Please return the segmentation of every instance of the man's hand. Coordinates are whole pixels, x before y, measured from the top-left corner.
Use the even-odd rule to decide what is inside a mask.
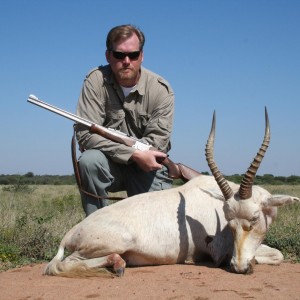
[[[159,162],[161,162],[168,156],[164,153],[159,151],[155,151],[151,150],[145,151],[136,150],[131,157],[131,160],[135,162],[143,171],[148,172],[161,169],[163,165]]]

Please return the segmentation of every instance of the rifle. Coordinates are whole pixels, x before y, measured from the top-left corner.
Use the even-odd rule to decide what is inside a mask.
[[[47,103],[39,99],[33,95],[29,95],[27,101],[71,120],[75,122],[83,125],[89,128],[92,133],[98,134],[105,138],[113,141],[119,143],[124,144],[130,147],[143,151],[151,150],[160,151],[154,147],[136,138],[114,129],[105,127],[97,124],[61,109]],[[181,179],[186,182],[195,177],[202,174],[180,163],[175,163],[167,157],[160,161],[159,162],[168,168],[169,177],[173,179]]]

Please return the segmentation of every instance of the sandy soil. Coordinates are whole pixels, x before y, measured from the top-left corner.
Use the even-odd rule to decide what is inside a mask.
[[[23,300],[28,299],[32,300],[77,299],[147,299],[194,299],[198,300],[211,299],[228,299],[232,300],[239,299],[269,299],[300,300],[300,264],[283,263],[279,266],[257,265],[252,275],[240,275],[231,273],[224,269],[214,268],[209,265],[180,265],[127,268],[123,278],[104,278],[74,279],[41,275],[45,264],[32,265],[0,273],[0,300]]]

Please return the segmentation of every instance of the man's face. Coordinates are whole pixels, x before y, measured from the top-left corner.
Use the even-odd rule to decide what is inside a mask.
[[[107,61],[110,65],[115,76],[119,84],[126,87],[130,87],[134,86],[137,82],[139,78],[139,72],[143,59],[143,54],[142,50],[138,56],[137,53],[133,54],[133,58],[123,54],[121,53],[130,53],[139,51],[139,41],[138,37],[134,34],[129,38],[125,40],[118,42],[113,45],[113,51],[106,51],[106,57]],[[115,54],[113,52],[119,52]]]

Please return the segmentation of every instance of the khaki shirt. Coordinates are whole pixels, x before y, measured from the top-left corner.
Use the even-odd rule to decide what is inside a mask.
[[[93,70],[86,76],[78,102],[77,109],[77,115],[105,127],[115,129],[146,142],[163,152],[167,153],[171,149],[170,138],[173,125],[174,105],[174,93],[169,83],[158,75],[142,67],[139,81],[127,97],[125,97],[121,88],[115,79],[109,65],[99,67]],[[135,149],[128,146],[113,142],[91,132],[81,125],[76,125],[77,138],[79,145],[82,149],[99,149],[114,161],[120,163],[127,164]]]

